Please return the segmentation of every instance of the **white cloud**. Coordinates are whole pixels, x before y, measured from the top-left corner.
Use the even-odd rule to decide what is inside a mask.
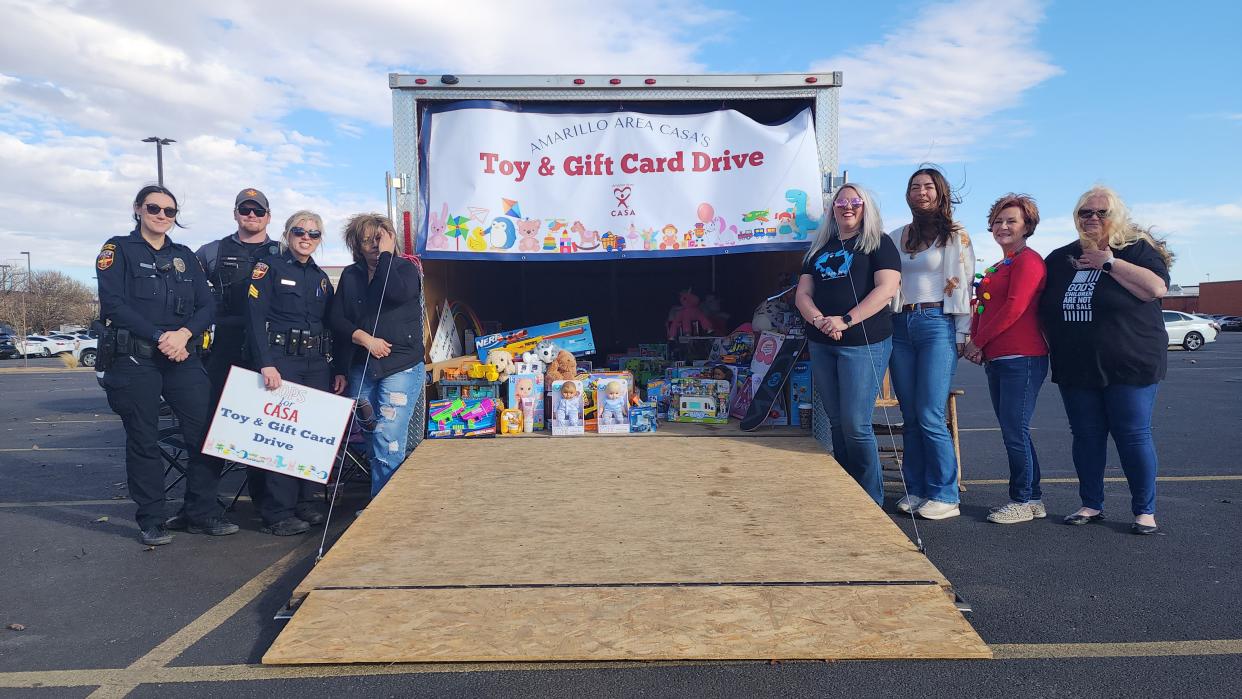
[[[290,127],[290,116],[302,111],[321,113],[342,139],[357,139],[367,127],[386,127],[392,118],[387,72],[524,73],[702,71],[694,56],[711,34],[697,29],[727,16],[694,3],[642,0],[614,6],[555,0],[514,4],[500,0],[464,0],[452,3],[394,3],[387,0],[306,0],[291,11],[240,0],[191,3],[111,3],[100,0],[7,0],[0,32],[0,174],[0,248],[38,249],[37,265],[90,265],[102,239],[130,229],[130,199],[141,185],[154,179],[152,149],[138,139],[154,134],[179,140],[165,152],[166,170],[178,169],[177,193],[190,230],[177,232],[177,239],[197,245],[230,231],[232,198],[242,186],[262,186],[277,205],[277,216],[304,206],[321,211],[330,230],[336,230],[350,212],[383,209],[382,191],[336,192],[316,173],[336,166],[326,155],[333,144]],[[328,248],[328,261],[347,261],[347,254]]]
[[[970,147],[999,129],[1014,130],[1023,128],[1020,123],[1004,123],[994,115],[1019,105],[1025,92],[1061,72],[1035,45],[1035,37],[1043,17],[1043,2],[1032,0],[961,0],[930,6],[882,40],[817,63],[812,70],[841,70],[844,74],[841,115],[842,162],[865,167],[895,162],[948,161],[961,160]]]

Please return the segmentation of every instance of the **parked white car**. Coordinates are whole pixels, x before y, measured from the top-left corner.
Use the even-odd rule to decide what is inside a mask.
[[[1177,311],[1163,310],[1163,316],[1170,346],[1179,345],[1191,352],[1200,349],[1204,344],[1216,341],[1219,325],[1212,321]]]
[[[29,335],[23,340],[17,340],[14,344],[20,354],[28,356],[42,356],[47,357],[64,352],[74,352],[74,341],[39,335]]]
[[[94,367],[95,365],[98,353],[98,339],[85,338],[78,341],[73,355],[80,365],[86,367]]]

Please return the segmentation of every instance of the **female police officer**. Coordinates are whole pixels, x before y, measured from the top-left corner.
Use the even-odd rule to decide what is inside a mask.
[[[219,473],[200,452],[210,411],[208,380],[198,356],[196,339],[211,325],[214,309],[204,275],[192,249],[173,242],[166,234],[175,223],[178,210],[174,195],[162,186],[151,185],[140,189],[133,203],[136,227],[129,235],[112,237],[103,245],[96,262],[101,317],[107,325],[100,359],[106,374],[102,381],[111,407],[120,417],[126,432],[126,463],[129,492],[138,506],[136,517],[144,545],[170,544],[172,537],[165,528],[164,480],[158,445],[160,398],[169,404],[180,423],[188,455],[184,512],[188,531],[218,536],[236,533],[238,526],[226,520],[217,497]]]
[[[336,372],[330,383],[329,344],[325,321],[332,295],[332,287],[327,276],[311,257],[320,244],[322,236],[322,219],[312,211],[298,211],[287,219],[284,235],[286,250],[255,265],[247,292],[246,327],[248,345],[267,389],[276,390],[284,379],[317,389],[342,393],[347,383],[343,372]],[[298,534],[324,518],[305,503],[299,504],[299,491],[306,482],[285,474],[263,471],[264,484],[257,506],[264,523],[261,532],[282,536]]]

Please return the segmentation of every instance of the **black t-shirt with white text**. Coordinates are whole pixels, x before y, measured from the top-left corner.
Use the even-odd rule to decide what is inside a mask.
[[[810,275],[814,282],[813,299],[820,312],[828,316],[841,316],[850,311],[875,288],[874,273],[879,270],[901,271],[900,254],[889,236],[882,234],[879,246],[869,254],[856,253],[857,236],[844,241],[831,238],[803,267],[800,273]],[[878,342],[892,336],[891,309],[886,305],[879,312],[846,330],[839,341],[833,340],[809,324],[806,328],[807,339],[812,342],[843,346],[859,346]]]
[[[1083,252],[1078,241],[1052,251],[1046,258],[1047,282],[1039,304],[1040,319],[1049,342],[1053,382],[1067,386],[1099,388],[1114,384],[1145,386],[1159,382],[1166,374],[1168,337],[1159,300],[1143,301],[1134,296],[1107,273],[1094,269],[1078,269],[1075,261]],[[1152,271],[1169,284],[1168,268],[1159,252],[1147,241],[1141,240],[1124,248],[1111,250],[1114,258]]]

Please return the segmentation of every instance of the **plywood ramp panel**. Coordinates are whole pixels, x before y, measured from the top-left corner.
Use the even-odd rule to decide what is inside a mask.
[[[469,590],[318,590],[312,593],[263,660],[267,664],[518,661],[695,660],[796,659],[991,658],[991,652],[935,586],[775,588],[770,587]]]
[[[427,442],[421,445],[375,500],[295,591],[294,604],[315,588],[444,585],[800,581],[932,581],[947,588],[947,580],[813,439],[780,437],[656,438],[596,436],[590,439],[529,439]]]

